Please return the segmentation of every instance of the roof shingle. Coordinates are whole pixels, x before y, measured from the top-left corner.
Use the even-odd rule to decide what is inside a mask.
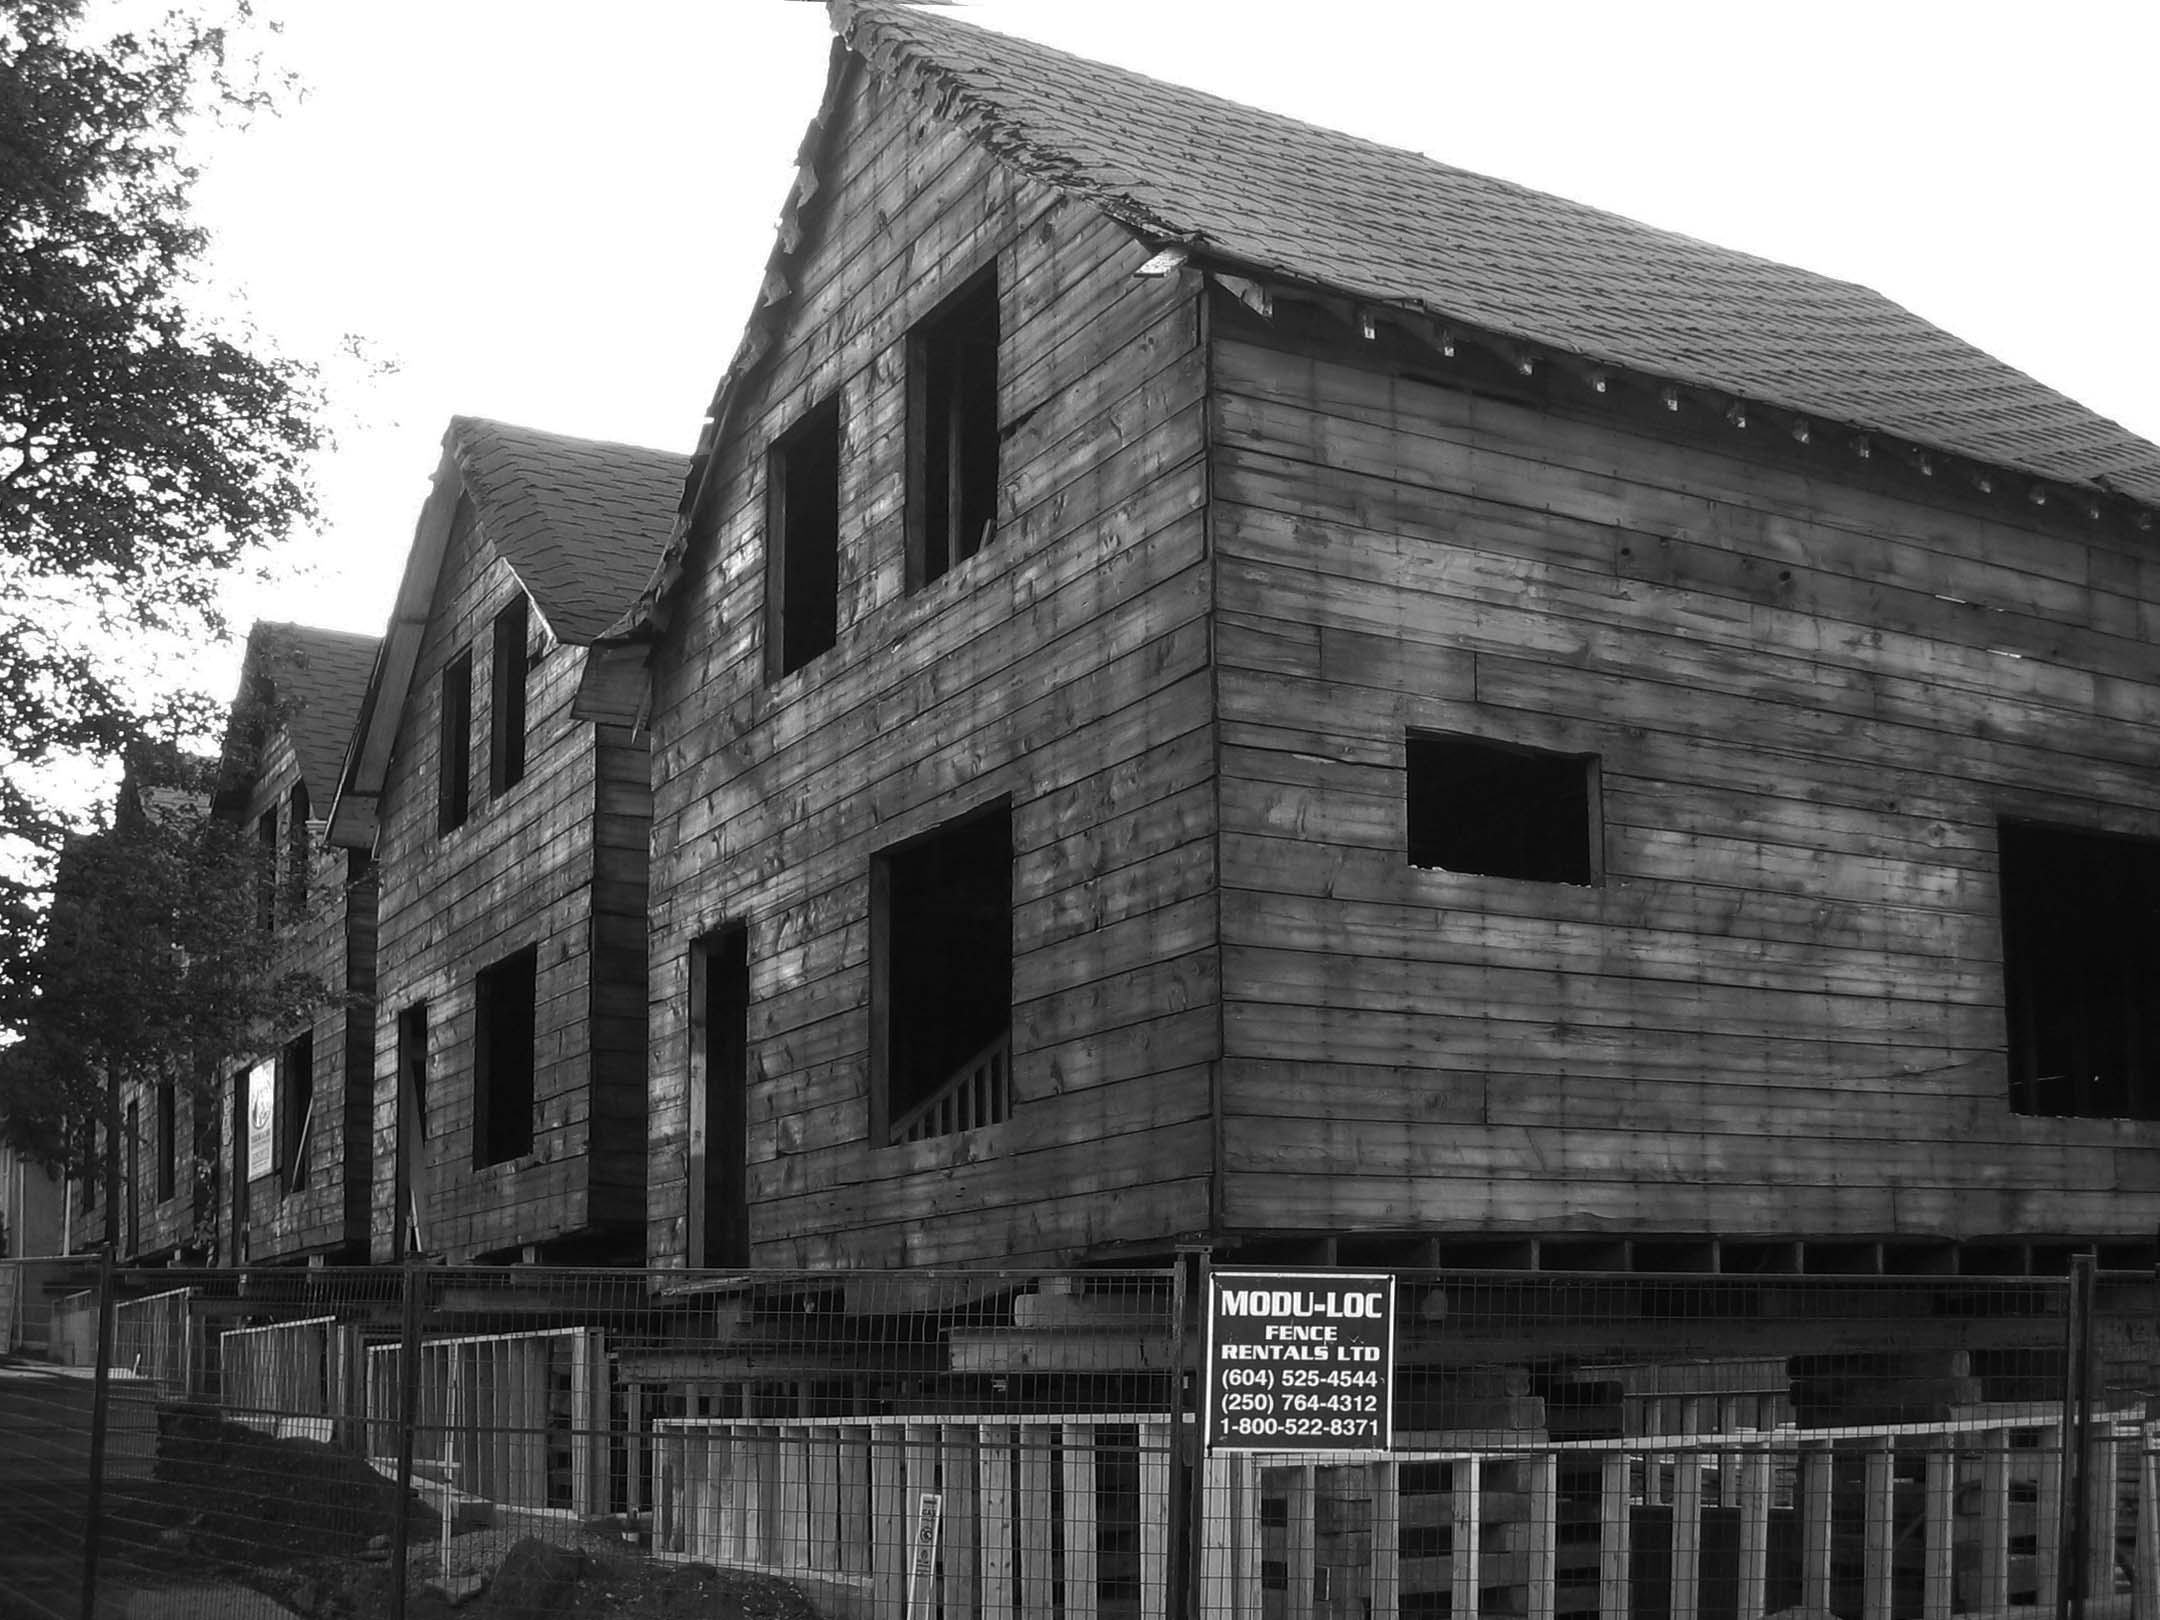
[[[1120,218],[1145,237],[1184,243],[1212,262],[1402,308],[2045,477],[2160,502],[2160,449],[1869,289],[1641,224],[1614,214],[886,0],[831,0],[836,26],[850,45],[887,72],[921,80],[938,108],[1011,164]]]
[[[224,767],[228,773],[253,770],[253,739],[242,734],[260,715],[249,707],[258,700],[269,703],[275,721],[290,736],[303,782],[319,815],[331,802],[380,644],[380,638],[281,622],[259,621],[250,630],[240,696],[232,714],[236,730],[227,736]]]
[[[478,418],[454,417],[446,438],[487,534],[511,565],[561,641],[587,645],[614,621],[645,585],[670,533],[689,463],[687,456],[635,446],[590,441]]]

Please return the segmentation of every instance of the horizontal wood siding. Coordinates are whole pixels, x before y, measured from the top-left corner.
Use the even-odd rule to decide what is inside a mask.
[[[1219,564],[1226,1221],[1245,1228],[1966,1237],[2149,1233],[2160,1212],[2156,1125],[2017,1117],[2009,1112],[1995,841],[2001,815],[2160,834],[2159,563],[2059,507],[1929,503],[1831,463],[1750,457],[1762,431],[1687,441],[1621,415],[1565,414],[1386,373],[1349,348],[1280,340],[1227,315],[1217,345],[1212,469]],[[1406,859],[1405,733],[1455,733],[1599,757],[1603,881],[1585,888],[1413,868]]]
[[[280,1161],[273,1173],[248,1183],[245,1256],[254,1262],[287,1260],[310,1254],[356,1257],[366,1251],[365,1191],[372,1163],[366,1112],[372,1089],[372,965],[364,958],[373,933],[373,882],[349,879],[347,851],[323,847],[319,820],[309,829],[313,863],[306,917],[283,921],[297,958],[318,976],[323,994],[305,1028],[312,1032],[312,1099],[307,1178],[293,1187],[282,1154],[284,1124],[279,1124]],[[258,1056],[273,1060],[304,1026],[280,1030],[274,1044]],[[242,1064],[228,1064],[221,1078],[227,1098]],[[237,1157],[229,1151],[221,1161],[228,1167],[245,1165],[244,1147]],[[221,1113],[229,1128],[233,1114],[229,1100]]]
[[[526,773],[499,798],[491,797],[488,758],[493,619],[519,587],[487,539],[483,521],[457,527],[446,549],[382,801],[378,851],[383,876],[375,1052],[373,1249],[380,1260],[395,1249],[398,1015],[418,1002],[426,1003],[428,1132],[422,1233],[429,1250],[457,1260],[535,1246],[567,1256],[635,1258],[642,1214],[637,1158],[603,1153],[609,1119],[635,1107],[619,1074],[595,1107],[595,1039],[621,1045],[622,1029],[592,1016],[605,975],[626,970],[622,941],[596,918],[594,895],[602,887],[634,906],[642,881],[641,847],[614,827],[603,852],[599,835],[599,750],[593,726],[570,713],[586,653],[550,639],[528,675]],[[532,1151],[507,1162],[474,1168],[476,975],[526,947],[536,948]],[[468,648],[472,655],[470,814],[462,826],[438,832],[442,669]],[[621,816],[636,817],[636,794],[622,801],[623,749],[611,743],[609,775]]]
[[[593,1220],[625,1233],[632,1250],[642,1243],[644,1229],[647,1108],[647,943],[651,757],[645,736],[612,726],[596,728],[594,739],[597,790],[594,844],[595,881],[592,898],[591,1055],[592,1070],[591,1149],[598,1168],[592,1186]]]
[[[657,665],[650,1254],[658,1264],[684,1260],[690,945],[723,925],[747,925],[750,979],[747,1173],[753,1258],[760,1264],[960,1262],[1064,1254],[1205,1222],[1210,1067],[1216,1052],[1212,769],[1199,314],[1189,285],[1132,276],[1147,256],[1119,228],[1012,175],[905,101],[876,86],[842,110],[786,329],[717,450],[716,491]],[[870,1143],[870,871],[875,853],[1009,795],[1014,848],[1012,1116],[1003,1124],[899,1146]],[[906,334],[969,276],[994,260],[1000,288],[1000,465],[995,540],[926,588],[905,590]],[[766,451],[778,434],[837,390],[843,435],[838,646],[770,683],[763,655]]]
[[[321,804],[312,804],[303,906],[293,907],[290,872],[281,870],[277,901],[275,974],[305,974],[314,980],[318,996],[308,1017],[276,1030],[261,1050],[225,1055],[209,1082],[215,1093],[202,1098],[201,1143],[217,1166],[201,1197],[206,1251],[227,1263],[289,1261],[312,1255],[351,1259],[367,1252],[366,1192],[372,1166],[368,1113],[371,1096],[376,888],[371,868],[355,872],[348,852],[326,846]],[[234,1087],[238,1076],[259,1060],[272,1059],[305,1029],[313,1034],[313,1110],[308,1136],[311,1171],[304,1185],[288,1190],[284,1164],[247,1184],[240,1210],[235,1211],[231,1179],[246,1172],[245,1142],[235,1141]],[[301,772],[288,735],[276,730],[266,741],[238,821],[247,828],[272,811],[279,816],[281,869],[295,847],[285,823]]]

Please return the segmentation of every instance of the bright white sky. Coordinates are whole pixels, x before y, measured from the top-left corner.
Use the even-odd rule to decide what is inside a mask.
[[[2148,437],[2160,439],[2160,127],[2151,74],[2160,57],[2160,3],[1825,0],[1793,7],[1729,0],[1328,0],[975,0],[965,18],[1605,207],[1658,225],[1870,285]],[[384,381],[340,389],[343,447],[320,468],[327,526],[291,560],[298,573],[235,602],[236,612],[379,633],[448,417],[468,412],[580,435],[687,450],[748,313],[800,139],[821,91],[829,37],[822,5],[788,0],[470,0],[258,0],[286,29],[280,56],[310,87],[304,104],[217,149],[198,200],[218,240],[218,274],[244,286],[257,321],[297,352],[327,354],[351,331],[400,369]]]

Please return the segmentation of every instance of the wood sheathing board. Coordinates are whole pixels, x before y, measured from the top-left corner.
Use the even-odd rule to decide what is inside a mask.
[[[279,894],[280,965],[314,974],[321,986],[322,997],[308,1019],[280,1029],[260,1052],[238,1055],[223,1065],[219,1079],[220,1186],[230,1177],[245,1180],[245,1256],[226,1239],[230,1263],[277,1261],[306,1255],[364,1253],[367,1240],[366,1202],[372,1155],[368,1122],[373,1076],[375,882],[371,871],[355,873],[347,851],[325,846],[319,817],[310,822],[304,908],[294,911],[289,877],[291,788],[301,778],[290,736],[281,729],[271,737],[243,808],[243,826],[253,827],[265,814],[276,813],[282,842]],[[246,1179],[247,1143],[234,1137],[245,1114],[234,1107],[234,1090],[254,1061],[272,1061],[305,1031],[312,1035],[312,1111],[308,1134],[309,1172],[301,1186],[291,1187],[284,1153],[288,1128],[281,1109],[274,1123],[279,1160],[269,1175]],[[220,1229],[231,1225],[220,1210]]]
[[[1385,345],[1295,338],[1226,308],[1215,324],[1212,471],[1220,707],[1226,1225],[1365,1230],[1957,1236],[2149,1231],[2160,1214],[2155,1125],[2013,1116],[2008,1109],[1996,841],[2000,816],[2160,835],[2159,567],[2149,546],[2056,509],[1926,497],[1930,488],[1736,431],[1690,436],[1662,424],[1656,405],[1576,413],[1392,373]],[[1599,757],[1603,880],[1583,887],[1413,869],[1405,857],[1405,736],[1453,733]]]
[[[347,1256],[365,1252],[371,1148],[367,1114],[372,1093],[375,890],[372,868],[325,844],[324,820],[337,786],[338,772],[380,643],[378,638],[293,624],[258,622],[251,631],[224,745],[219,811],[249,830],[274,815],[278,829],[275,972],[311,974],[321,991],[310,1016],[274,1030],[261,1050],[228,1054],[219,1062],[212,1118],[200,1120],[201,1142],[218,1159],[218,1209],[207,1213],[219,1237],[219,1261],[285,1261],[307,1255]],[[246,1178],[246,1145],[237,1128],[234,1091],[253,1062],[274,1058],[304,1031],[311,1033],[313,1106],[307,1133],[309,1172],[301,1186],[290,1187],[282,1155],[289,1131],[282,1116],[275,1122],[280,1161],[269,1176]],[[308,819],[303,840],[292,824],[295,788],[303,790]],[[296,878],[291,862],[305,849],[305,876]],[[231,1187],[246,1187],[236,1209]],[[190,1126],[179,1131],[186,1154]]]
[[[949,1262],[1052,1255],[1204,1225],[1216,977],[1198,307],[1190,284],[1133,277],[1146,255],[1123,229],[1004,168],[875,75],[852,72],[834,108],[793,288],[764,362],[740,381],[654,669],[655,791],[650,1255],[682,1262],[690,947],[702,934],[746,924],[751,972],[746,1154],[753,1258],[760,1264]],[[985,1129],[903,1146],[872,1146],[868,1042],[870,870],[876,852],[1009,795],[1013,838],[1013,1116]],[[999,418],[1004,433],[994,541],[940,579],[909,593],[903,572],[907,331],[993,260],[1000,290]],[[838,644],[800,669],[768,681],[764,645],[766,455],[775,437],[837,391],[842,422]]]
[[[606,1242],[605,1223],[622,1223],[621,1255],[633,1258],[642,1199],[643,1063],[621,1037],[625,984],[632,1007],[643,989],[644,959],[611,920],[643,906],[643,842],[622,832],[621,818],[638,819],[643,746],[570,714],[586,651],[548,633],[534,610],[527,644],[539,651],[527,677],[526,774],[499,796],[490,793],[489,748],[495,618],[524,587],[488,534],[489,512],[467,506],[445,541],[382,792],[376,847],[381,880],[374,1106],[373,1250],[380,1259],[393,1252],[399,1013],[425,1002],[428,1034],[427,1142],[422,1233],[429,1251],[456,1259],[548,1244]],[[476,975],[529,946],[537,951],[534,1015],[534,1107],[531,1152],[501,1163],[475,1168]],[[443,669],[471,653],[469,816],[461,827],[439,830]],[[605,818],[598,783],[611,784]]]

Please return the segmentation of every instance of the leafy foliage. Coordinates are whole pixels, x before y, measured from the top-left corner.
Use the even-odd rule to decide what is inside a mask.
[[[308,1015],[323,998],[320,981],[290,967],[288,936],[261,923],[276,876],[242,826],[210,811],[213,765],[166,748],[137,749],[110,825],[72,840],[61,858],[48,937],[38,957],[34,998],[20,1011],[25,1037],[0,1064],[0,1117],[10,1137],[38,1158],[80,1174],[92,1167],[95,1126],[109,1124],[126,1086],[171,1082],[184,1087],[202,1108],[214,1096],[217,1061],[260,1044],[269,1032]],[[305,925],[304,909],[289,892],[275,902],[287,927]]]
[[[69,758],[118,758],[149,730],[176,736],[205,711],[159,701],[155,653],[223,633],[215,602],[219,582],[312,516],[306,461],[322,440],[315,373],[211,317],[199,273],[206,238],[191,218],[190,132],[216,120],[245,119],[271,102],[256,66],[234,48],[245,30],[174,17],[154,31],[87,39],[83,0],[0,0],[0,568],[0,838],[53,852],[63,831],[48,784]],[[17,953],[35,900],[18,875],[0,885],[0,929]]]

